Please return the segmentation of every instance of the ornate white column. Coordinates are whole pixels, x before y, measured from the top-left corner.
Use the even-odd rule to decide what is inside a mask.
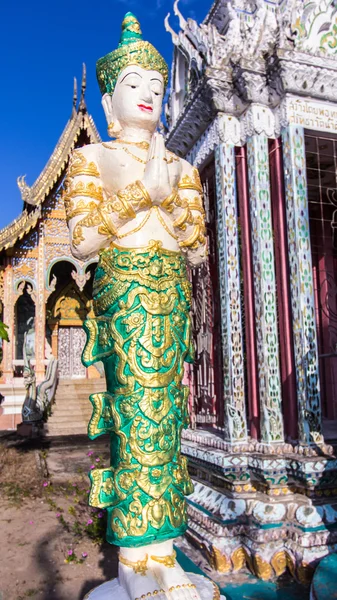
[[[44,260],[44,250],[45,246],[44,233],[44,224],[40,222],[39,229],[38,256],[37,288],[35,322],[35,354],[36,364],[35,369],[37,380],[41,380],[44,378],[45,370],[44,359],[45,361],[45,343],[46,321],[45,283]]]
[[[275,268],[271,208],[268,139],[264,133],[250,135],[247,141],[248,167],[252,245],[253,253],[254,288],[256,332],[258,363],[259,391],[261,416],[261,438],[264,443],[275,443],[284,441],[279,358],[275,273]]]
[[[235,160],[234,145],[230,143],[221,143],[215,151],[216,175],[217,214],[217,230],[219,269],[219,279],[221,310],[221,323],[223,362],[224,401],[225,423],[225,440],[231,443],[245,442],[247,438],[245,399],[243,342],[241,304],[239,249],[239,239],[237,213],[237,199],[235,175]]]
[[[323,442],[321,431],[321,417],[319,371],[313,282],[311,249],[307,192],[305,146],[303,127],[290,125],[282,130],[287,223],[289,254],[291,298],[292,307],[293,331],[296,372],[299,427],[299,440],[304,443],[319,443]]]

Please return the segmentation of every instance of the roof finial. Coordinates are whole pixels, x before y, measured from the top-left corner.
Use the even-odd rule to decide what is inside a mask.
[[[185,19],[181,13],[178,6],[179,0],[175,0],[173,7],[175,16],[178,16],[180,29],[181,28],[184,31],[186,27],[187,23]]]
[[[178,45],[179,39],[179,38],[177,34],[172,28],[169,22],[170,14],[171,13],[168,13],[165,18],[164,21],[165,28],[167,32],[171,34],[173,44]]]
[[[79,110],[86,110],[85,98],[86,84],[86,67],[85,63],[83,63],[82,74],[81,93],[80,103],[79,106]]]
[[[77,101],[78,97],[77,92],[77,80],[75,76],[74,79],[73,96],[73,105],[72,114],[75,115],[77,111]]]

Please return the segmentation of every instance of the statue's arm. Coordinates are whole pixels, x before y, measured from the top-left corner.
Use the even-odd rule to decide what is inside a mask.
[[[118,229],[127,222],[133,219],[138,211],[147,207],[151,204],[151,200],[145,189],[140,182],[136,182],[108,197],[105,191],[98,166],[95,160],[95,146],[89,145],[73,152],[70,161],[63,196],[70,236],[72,254],[81,260],[86,260],[94,256],[112,240],[118,238]]]
[[[177,236],[179,245],[182,251],[186,256],[187,261],[192,267],[196,267],[204,261],[207,255],[207,242],[205,224],[205,213],[203,205],[203,192],[198,170],[194,167],[184,160],[182,172],[177,191],[175,191],[163,202],[162,207],[172,214],[174,230]]]

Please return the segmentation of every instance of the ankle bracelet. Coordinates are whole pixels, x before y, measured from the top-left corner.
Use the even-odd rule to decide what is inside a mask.
[[[135,573],[139,573],[140,575],[145,576],[147,571],[147,566],[148,556],[146,553],[145,558],[137,561],[131,561],[120,555],[119,556],[119,560],[122,564],[131,568],[132,568]]]
[[[176,553],[177,552],[173,551],[172,555],[160,556],[151,555],[150,558],[155,561],[169,568],[173,568],[175,565]]]

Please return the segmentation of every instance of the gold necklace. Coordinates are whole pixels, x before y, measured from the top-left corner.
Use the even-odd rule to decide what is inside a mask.
[[[143,164],[147,164],[147,160],[144,160],[130,152],[128,148],[123,147],[122,150],[123,150],[129,155],[137,161]],[[116,150],[118,149],[111,146],[107,143],[103,142],[102,145],[106,148],[112,150]],[[120,143],[122,143],[121,141]],[[143,143],[142,141],[141,143]],[[145,141],[144,143],[146,143]]]
[[[114,140],[115,143],[119,143],[124,144],[133,145],[142,149],[148,150],[150,145],[149,142],[144,141],[136,142],[119,139]]]

